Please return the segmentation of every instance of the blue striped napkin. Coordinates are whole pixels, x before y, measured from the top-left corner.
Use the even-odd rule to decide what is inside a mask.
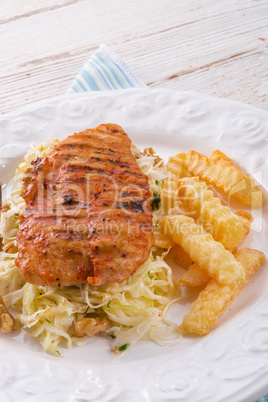
[[[110,48],[106,45],[102,44],[86,63],[69,88],[68,93],[72,93],[84,91],[118,90],[127,88],[146,87],[146,85],[136,76],[119,56]]]
[[[130,69],[120,57],[110,48],[102,43],[98,49],[86,63],[69,88],[68,93],[71,93],[87,91],[116,90],[130,88],[141,88],[146,86]],[[267,395],[255,402],[268,402],[268,395]]]

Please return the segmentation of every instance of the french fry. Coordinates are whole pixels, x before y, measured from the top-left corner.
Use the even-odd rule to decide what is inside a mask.
[[[214,185],[219,189],[223,191],[231,197],[233,197],[243,203],[254,208],[259,208],[263,203],[264,199],[264,195],[256,185],[254,179],[234,165],[232,161],[219,151],[217,154],[212,155],[212,159],[195,151],[190,151],[187,155],[185,161],[185,167],[192,175],[197,176],[206,182]]]
[[[170,172],[174,178],[175,179],[179,179],[186,176],[187,174],[187,172],[184,166],[185,161],[186,157],[186,153],[179,153],[175,155],[170,157],[169,158],[166,167],[167,172]]]
[[[235,255],[236,261],[242,264],[245,274],[245,279],[240,278],[228,285],[220,285],[216,280],[212,279],[198,297],[192,304],[189,312],[184,317],[180,329],[184,332],[193,334],[204,335],[208,334],[220,315],[226,308],[230,302],[234,300],[234,299],[250,280],[265,261],[265,256],[261,251],[244,248],[239,250]]]
[[[242,202],[253,207],[254,208],[258,208],[263,204],[264,200],[264,195],[257,186],[254,185],[254,181],[253,179],[252,191],[249,195],[245,197],[246,202],[240,199]],[[236,168],[239,172],[240,170],[233,162],[233,161],[222,152],[218,150],[216,150],[211,154],[209,159],[215,163],[220,165],[224,167],[231,167],[232,169]],[[248,177],[250,177],[249,174]]]
[[[193,287],[206,285],[211,279],[204,270],[202,270],[198,264],[194,262],[194,264],[186,266],[179,264],[184,268],[189,270],[183,274],[179,279],[177,283],[181,286]],[[250,224],[252,223],[253,219],[252,215],[246,211],[239,210],[234,213],[236,214],[243,225],[244,237],[249,233],[250,229]],[[179,251],[175,255],[175,262],[177,254],[183,254],[184,253],[183,259],[186,259],[188,255],[188,262],[190,259],[190,257],[180,246],[176,245],[173,249],[179,246],[182,251],[178,250]]]
[[[210,159],[215,163],[220,163],[225,166],[232,166],[234,165],[232,159],[228,157],[222,152],[218,150],[216,150],[210,155],[209,159]]]
[[[175,250],[174,257],[175,261],[181,266],[189,270],[183,274],[178,280],[177,282],[180,286],[191,287],[203,286],[207,284],[211,279],[205,270],[201,269],[197,263],[190,264],[189,262],[191,261],[190,256],[183,250],[181,246],[177,245],[173,247],[174,252]],[[249,233],[250,229],[250,225],[253,220],[252,215],[245,211],[241,210],[235,212],[239,219],[243,225],[244,237]],[[188,262],[186,264],[180,263],[184,261]],[[175,251],[176,247],[178,249]]]
[[[168,211],[169,209],[174,207],[175,201],[177,197],[177,181],[181,178],[186,176],[187,172],[184,166],[186,155],[185,153],[180,153],[170,157],[168,162],[166,166],[166,169],[168,177],[164,180],[163,185],[161,192],[161,203],[164,209],[164,210]]]
[[[178,181],[178,192],[179,200],[178,202],[182,209],[183,209],[194,218],[204,227],[206,231],[212,235],[216,241],[221,242],[226,249],[232,251],[237,249],[244,239],[244,227],[236,215],[233,214],[228,206],[223,206],[220,199],[214,195],[213,191],[209,190],[205,182],[200,181],[198,177],[186,177]]]
[[[174,246],[175,244],[171,236],[168,235],[161,232],[161,231],[158,227],[154,232],[155,246],[160,248],[167,249]]]
[[[250,230],[251,223],[253,222],[253,216],[249,213],[247,211],[239,210],[235,212],[235,214],[243,225],[244,234],[244,238],[245,237],[249,234]]]
[[[160,222],[160,224],[164,232],[172,237],[175,243],[180,244],[184,250],[188,253],[193,261],[198,263],[202,269],[205,269],[210,277],[215,279],[220,283],[226,285],[231,283],[238,278],[244,278],[245,274],[243,268],[240,263],[236,261],[233,255],[223,247],[221,243],[217,242],[213,239],[212,235],[204,233],[204,229],[199,225],[196,225],[192,218],[181,215],[164,217]]]
[[[184,251],[184,249],[178,244],[177,244],[172,248],[172,252],[174,257],[175,262],[182,267],[182,268],[187,269],[193,264],[193,262],[190,257],[188,253]]]
[[[185,273],[177,280],[177,284],[181,286],[190,287],[194,287],[206,285],[211,279],[205,270],[201,269],[198,263],[193,263]]]

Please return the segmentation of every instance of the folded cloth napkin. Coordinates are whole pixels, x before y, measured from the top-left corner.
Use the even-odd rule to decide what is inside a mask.
[[[130,69],[111,48],[103,44],[98,49],[86,63],[69,88],[68,93],[87,91],[115,90],[138,87],[147,87]]]
[[[73,82],[67,93],[87,91],[116,90],[121,89],[140,87],[146,87],[146,85],[136,76],[119,56],[110,48],[102,43],[98,49],[86,63]],[[267,395],[255,402],[268,402],[268,395]]]

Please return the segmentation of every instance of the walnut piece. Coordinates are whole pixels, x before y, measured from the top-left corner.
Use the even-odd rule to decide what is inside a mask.
[[[111,349],[111,352],[117,354],[121,353],[119,352],[119,348],[117,346],[113,346]]]
[[[145,148],[143,152],[141,153],[145,156],[153,156],[155,158],[154,163],[154,165],[157,165],[161,160],[162,164],[160,165],[163,165],[164,161],[157,155],[155,150],[151,147],[147,147],[149,148]]]
[[[8,204],[4,204],[0,210],[0,212],[4,213],[8,211],[10,209],[10,205]]]
[[[77,337],[84,337],[85,335],[92,336],[100,332],[104,332],[108,330],[111,326],[111,323],[105,318],[84,318],[76,322],[74,330],[74,336]]]
[[[12,331],[13,329],[14,321],[12,317],[9,313],[5,313],[1,315],[0,320],[0,326],[2,333],[8,333]]]
[[[0,329],[2,333],[8,333],[15,329],[16,325],[14,318],[11,315],[8,311],[3,301],[2,296],[0,296]]]
[[[3,250],[4,252],[13,254],[17,252],[17,247],[15,245],[15,241],[11,241],[11,242],[3,246]]]

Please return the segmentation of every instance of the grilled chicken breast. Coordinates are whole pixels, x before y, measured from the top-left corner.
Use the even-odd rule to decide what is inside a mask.
[[[44,159],[38,158],[33,162],[34,167],[25,180],[27,183],[24,197],[26,204],[24,213],[20,218],[20,227],[17,235],[18,253],[17,265],[23,278],[30,283],[40,285],[67,286],[88,283],[94,286],[112,282],[121,282],[128,278],[148,258],[153,242],[152,214],[149,199],[151,195],[146,177],[139,168],[131,152],[131,141],[120,126],[112,124],[103,124],[68,137],[56,146],[52,152]]]

